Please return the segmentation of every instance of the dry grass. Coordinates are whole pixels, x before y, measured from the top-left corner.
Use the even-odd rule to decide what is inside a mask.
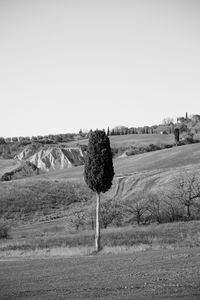
[[[68,257],[77,256],[84,256],[91,255],[93,251],[93,247],[89,247],[85,246],[86,247],[54,247],[46,249],[25,250],[8,250],[1,252],[0,250],[0,259],[10,258],[19,257],[28,258],[47,257],[51,257],[64,256]]]
[[[200,246],[200,221],[193,221],[189,222],[183,222],[158,225],[126,227],[122,228],[111,228],[102,231],[102,254],[115,253],[122,253],[126,252],[131,253],[137,251],[145,251],[149,249],[174,248],[181,247],[193,247]],[[94,242],[94,232],[90,231],[83,231],[78,233],[70,233],[63,235],[59,232],[54,232],[54,235],[47,235],[43,237],[10,239],[0,243],[0,257],[17,256],[59,256],[88,255],[92,254]]]
[[[40,220],[48,220],[48,215],[55,219],[61,217],[71,204],[74,204],[88,201],[91,197],[92,193],[87,186],[82,184],[63,181],[47,180],[38,179],[34,180],[30,179],[19,180],[8,182],[4,182],[0,184],[0,192],[1,196],[0,203],[0,215],[6,219],[15,220],[23,220],[26,222]]]
[[[60,257],[86,256],[95,255],[94,247],[90,246],[81,246],[79,247],[54,247],[46,249],[24,250],[12,250],[0,251],[0,259],[13,258],[17,257],[26,258],[36,258],[41,257],[39,258],[52,257],[57,257],[62,256]],[[130,246],[123,246],[125,245],[112,247],[106,246],[99,252],[99,255],[116,254],[122,254],[124,253],[129,254],[137,252],[146,251],[151,249],[154,250],[162,249],[163,247],[160,245],[152,245],[138,244],[140,245]],[[172,246],[167,247],[167,246],[164,248],[172,248]]]
[[[132,135],[112,136],[110,136],[110,139],[111,147],[119,147],[124,146],[122,147],[137,146],[145,146],[151,144],[157,145],[166,144],[173,144],[174,142],[174,135],[172,134],[168,135],[156,134],[132,134]]]

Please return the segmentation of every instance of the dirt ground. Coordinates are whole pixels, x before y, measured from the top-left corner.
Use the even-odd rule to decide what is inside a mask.
[[[27,259],[9,259],[0,261],[0,300],[11,299],[46,299],[50,300],[61,299],[160,299],[200,299],[200,248],[184,248],[173,250],[152,250],[140,252],[136,252],[132,254],[113,254],[66,258],[66,257]]]

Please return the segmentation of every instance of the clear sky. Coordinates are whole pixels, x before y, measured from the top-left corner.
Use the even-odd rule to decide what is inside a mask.
[[[200,114],[200,0],[192,0],[79,0],[0,0],[0,136],[41,135],[71,132],[78,132],[80,128],[85,129],[91,129],[113,127],[117,125],[136,126],[160,124],[165,117],[176,117],[188,114]]]

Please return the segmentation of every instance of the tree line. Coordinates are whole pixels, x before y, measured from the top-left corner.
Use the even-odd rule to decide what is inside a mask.
[[[66,142],[73,141],[77,135],[78,134],[71,133],[67,133],[65,134],[57,134],[53,135],[53,134],[42,136],[43,135],[28,137],[30,136],[8,137],[6,138],[0,137],[0,144],[13,143],[21,143],[25,145],[30,144],[33,142],[39,142],[45,144],[52,144]]]
[[[180,133],[187,133],[196,134],[200,132],[200,115],[196,114],[189,117],[188,118],[188,116],[187,112],[185,117],[181,117],[174,120],[170,117],[163,119],[162,124],[150,126],[134,127],[130,127],[130,128],[123,126],[119,126],[115,128],[112,129],[108,128],[107,131],[107,135],[117,135],[138,134],[156,134],[160,133],[165,134],[170,134],[174,133],[175,128],[179,129]]]
[[[187,111],[185,117],[180,117],[175,120],[169,117],[163,119],[162,124],[149,126],[133,127],[120,126],[110,129],[108,126],[107,131],[105,128],[104,130],[108,136],[120,135],[137,134],[156,134],[160,133],[165,134],[170,134],[174,133],[175,128],[179,128],[180,133],[185,133],[193,135],[200,132],[200,115],[196,114],[189,117]],[[44,144],[59,143],[72,141],[76,139],[81,139],[88,138],[92,130],[88,132],[80,129],[78,133],[51,134],[43,136],[42,135],[34,136],[29,136],[9,137],[5,138],[0,136],[0,144],[11,143],[15,143],[19,142],[25,144],[23,145],[29,144],[33,142],[39,142]]]

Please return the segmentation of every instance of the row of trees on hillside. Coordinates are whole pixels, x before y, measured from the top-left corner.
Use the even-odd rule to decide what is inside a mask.
[[[116,135],[139,134],[158,134],[160,133],[165,134],[169,134],[174,133],[174,130],[177,126],[182,134],[183,132],[196,134],[200,132],[200,115],[197,114],[190,116],[186,113],[185,117],[180,117],[175,120],[169,117],[163,119],[162,124],[157,125],[149,126],[134,127],[118,126],[112,129],[108,127],[107,130],[104,129],[108,136]],[[0,136],[0,144],[9,143],[15,143],[20,142],[26,144],[33,142],[40,142],[45,144],[52,143],[59,143],[72,141],[78,139],[88,138],[90,133],[92,130],[89,131],[80,129],[80,130],[77,134],[73,133],[59,134],[51,134],[43,136],[42,135],[29,137],[30,136],[10,137],[4,138]]]
[[[150,126],[136,127],[130,127],[130,128],[123,126],[119,126],[112,129],[108,128],[107,131],[107,135],[117,135],[136,134],[158,134],[160,133],[165,134],[169,134],[174,133],[175,128],[179,128],[180,132],[181,133],[185,133],[183,132],[196,134],[196,133],[200,132],[200,115],[196,114],[189,117],[188,118],[188,116],[187,112],[185,117],[181,117],[174,120],[170,117],[163,119],[162,124]]]
[[[6,138],[0,137],[0,144],[19,143],[26,145],[35,142],[39,142],[45,144],[52,144],[72,141],[79,135],[72,133],[68,133],[64,134],[59,134],[53,135],[53,134],[42,136],[43,135],[28,137],[30,136],[22,137],[24,136],[16,137],[8,137]]]

